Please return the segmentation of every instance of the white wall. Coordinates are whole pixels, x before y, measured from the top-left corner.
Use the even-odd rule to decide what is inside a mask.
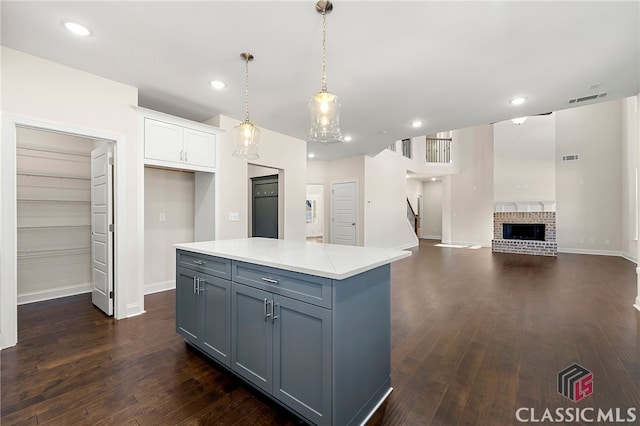
[[[2,93],[2,110],[4,119],[13,122],[51,123],[49,127],[90,130],[91,136],[103,135],[119,139],[120,146],[116,145],[116,160],[121,159],[117,176],[126,176],[126,183],[121,180],[116,183],[118,194],[122,198],[120,206],[126,206],[126,211],[118,217],[122,225],[121,230],[126,230],[127,240],[119,242],[118,260],[120,268],[119,285],[126,290],[117,295],[116,317],[123,317],[143,312],[144,305],[139,270],[144,267],[138,261],[138,190],[138,167],[143,161],[138,157],[137,140],[137,116],[132,106],[137,105],[137,88],[103,78],[14,50],[2,47],[1,77]],[[13,220],[10,216],[15,209],[12,185],[14,181],[12,160],[15,153],[11,140],[4,139],[13,137],[11,129],[7,129],[5,120],[3,128],[2,171],[3,177],[1,213],[3,250],[2,278],[3,294],[2,320],[0,326],[3,340],[12,344],[12,338],[5,337],[15,331],[15,309],[10,307],[12,296],[6,299],[6,286],[15,286],[15,281],[11,277],[14,267],[4,263],[15,256],[15,246],[11,245]]]
[[[427,181],[423,183],[424,212],[423,215],[423,227],[421,235],[422,238],[435,239],[442,239],[442,218],[443,196],[443,185],[441,180],[435,181]]]
[[[418,240],[412,226],[407,219],[407,187],[406,168],[404,162],[399,160],[396,155],[388,150],[384,150],[375,157],[365,157],[364,212],[364,245],[368,247],[378,247],[402,249],[418,246]]]
[[[620,253],[622,246],[621,242],[622,196],[622,170],[624,170],[622,158],[622,101],[610,101],[556,112],[556,156],[557,238],[559,251],[615,253]],[[579,161],[561,162],[561,155],[579,154]]]
[[[490,246],[493,233],[493,131],[492,125],[484,125],[453,131],[453,139],[458,146],[460,174],[443,177],[443,232],[442,239],[444,243],[459,244],[479,244],[485,246]]]
[[[640,215],[638,215],[638,193],[640,188],[637,187],[638,178],[636,174],[640,174],[639,167],[639,157],[640,153],[638,147],[639,141],[638,96],[634,96],[623,100],[622,109],[623,118],[622,135],[623,142],[622,149],[623,168],[622,185],[623,196],[622,197],[622,244],[621,249],[625,257],[637,262],[638,252],[638,243],[637,238]]]
[[[494,132],[494,201],[498,202],[529,201],[556,201],[555,184],[556,180],[555,141],[556,114],[544,116],[536,116],[528,117],[526,121],[520,125],[516,125],[510,120],[493,124]]]
[[[145,294],[161,291],[171,288],[175,288],[175,249],[172,244],[190,242],[194,241],[195,177],[194,173],[146,167],[144,171],[144,223],[145,265],[144,269],[145,283]]]
[[[279,185],[283,190],[280,196],[284,205],[283,223],[282,230],[284,239],[304,240],[306,231],[305,218],[306,177],[307,173],[306,142],[298,139],[263,128],[257,123],[261,130],[261,137],[259,143],[259,159],[251,160],[251,164],[279,169]],[[249,202],[250,184],[247,160],[232,156],[233,148],[233,127],[240,122],[225,116],[218,116],[205,122],[227,131],[219,138],[218,164],[215,182],[215,202],[216,208],[215,233],[216,239],[247,238],[249,226]],[[229,220],[229,213],[239,213],[241,219],[237,222]]]

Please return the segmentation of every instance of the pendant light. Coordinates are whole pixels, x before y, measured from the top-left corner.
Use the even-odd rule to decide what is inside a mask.
[[[332,2],[320,0],[315,4],[316,11],[322,15],[322,69],[321,90],[311,98],[308,105],[311,119],[309,137],[309,142],[319,142],[323,143],[338,142],[342,142],[342,136],[340,128],[340,121],[339,116],[341,103],[339,97],[331,93],[327,90],[326,79],[326,14],[332,11],[333,7]]]
[[[249,160],[253,160],[259,158],[257,150],[260,133],[260,129],[250,122],[249,117],[249,76],[248,65],[254,58],[252,54],[244,51],[240,56],[245,62],[245,120],[241,123],[234,127],[235,148],[232,156],[241,157]]]

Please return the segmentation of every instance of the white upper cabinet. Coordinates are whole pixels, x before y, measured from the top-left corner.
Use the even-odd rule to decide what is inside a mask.
[[[182,162],[183,138],[183,128],[178,126],[147,118],[145,118],[144,139],[145,159],[149,159],[176,162]]]
[[[184,128],[183,137],[183,141],[184,161],[190,164],[211,167],[215,167],[215,150],[216,144],[215,135],[192,129]]]
[[[142,135],[144,142],[144,164],[175,169],[209,172],[215,172],[216,164],[216,149],[217,137],[220,130],[214,127],[198,123],[140,108],[142,112],[141,119]]]

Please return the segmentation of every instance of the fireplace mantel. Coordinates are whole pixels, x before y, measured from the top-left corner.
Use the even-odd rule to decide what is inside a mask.
[[[497,212],[556,212],[556,201],[501,201],[494,203],[494,211]]]

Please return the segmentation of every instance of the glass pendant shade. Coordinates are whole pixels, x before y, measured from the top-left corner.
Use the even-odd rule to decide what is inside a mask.
[[[254,124],[249,121],[245,121],[234,127],[235,148],[232,156],[241,157],[251,161],[259,158],[258,151],[258,142],[260,134],[260,129],[255,126]]]
[[[320,91],[310,99],[309,103],[310,121],[309,141],[323,143],[342,142],[342,136],[340,128],[340,121],[339,117],[341,104],[338,96],[326,91]]]

